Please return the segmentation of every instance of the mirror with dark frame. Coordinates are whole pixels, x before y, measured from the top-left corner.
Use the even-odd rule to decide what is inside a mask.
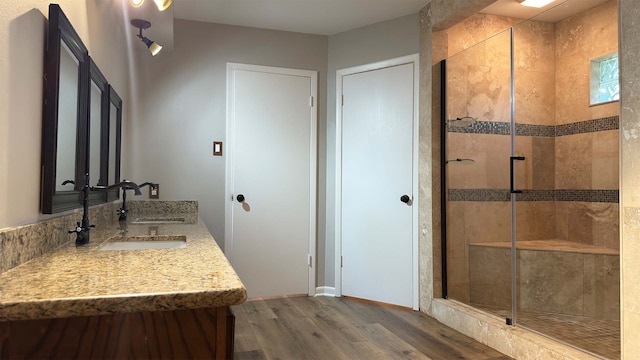
[[[90,186],[104,186],[108,185],[107,181],[106,166],[102,165],[107,162],[107,135],[106,130],[109,114],[109,85],[106,79],[93,60],[90,58],[89,114],[88,139],[88,152],[86,168],[89,169],[89,182]],[[97,203],[106,201],[106,194],[102,192],[92,192],[90,195],[90,203]]]
[[[121,146],[122,112],[122,100],[113,88],[109,85],[108,125],[105,133],[108,134],[106,143],[108,148],[106,149],[108,156],[108,161],[102,163],[105,167],[107,183],[114,184],[120,182]],[[107,201],[112,201],[119,198],[119,189],[115,189],[108,192],[107,197]]]
[[[120,181],[120,160],[122,117],[122,100],[110,85],[93,60],[89,56],[86,48],[66,16],[57,4],[50,4],[47,46],[45,53],[42,151],[41,211],[46,215],[82,207],[81,190],[85,181],[85,172],[89,172],[89,186],[107,186]],[[90,192],[90,204],[96,204],[119,199],[118,189],[106,193],[101,191]]]
[[[87,49],[58,5],[52,3],[49,7],[49,23],[46,55],[45,56],[45,71],[42,146],[42,171],[41,208],[43,213],[48,214],[81,207],[80,195],[83,179],[86,139],[86,124],[89,67]]]

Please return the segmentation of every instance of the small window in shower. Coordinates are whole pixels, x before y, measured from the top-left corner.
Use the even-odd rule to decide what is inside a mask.
[[[594,59],[590,61],[590,104],[595,105],[619,100],[619,70],[618,53],[612,53],[599,58]]]

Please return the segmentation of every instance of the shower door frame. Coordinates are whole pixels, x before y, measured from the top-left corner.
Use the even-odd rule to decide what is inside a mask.
[[[509,137],[510,145],[509,154],[511,166],[510,173],[510,198],[511,216],[510,257],[511,307],[510,311],[511,315],[505,318],[506,324],[515,327],[517,323],[517,291],[517,260],[516,237],[517,233],[516,224],[516,200],[516,195],[522,191],[515,189],[515,167],[512,162],[525,159],[515,155],[516,142],[515,99],[514,44],[514,27],[512,26],[492,36],[496,36],[507,31],[509,35],[509,91],[510,95],[509,120]],[[441,183],[441,246],[441,281],[442,298],[449,299],[448,295],[447,256],[447,206],[448,202],[447,195],[448,190],[446,165],[447,161],[447,136],[448,132],[447,101],[447,58],[435,65],[440,67],[440,91],[441,95],[440,104],[440,133],[441,149],[440,153],[441,169],[440,179]],[[488,38],[483,40],[474,46],[488,40]]]

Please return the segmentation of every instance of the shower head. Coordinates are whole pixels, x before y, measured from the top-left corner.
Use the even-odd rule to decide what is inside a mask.
[[[446,121],[446,125],[449,125],[462,128],[465,128],[472,125],[476,120],[476,119],[472,117],[467,115],[468,116],[459,117],[452,119]]]
[[[476,162],[474,161],[476,160],[469,158],[457,158],[455,159],[450,159],[445,161],[445,163],[456,162],[465,165],[470,165]]]

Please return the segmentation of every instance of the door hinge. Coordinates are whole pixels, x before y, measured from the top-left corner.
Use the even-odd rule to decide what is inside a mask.
[[[313,107],[314,105],[314,97],[312,96],[310,96],[310,107]]]
[[[341,105],[344,106],[344,95],[341,95]]]
[[[308,265],[309,267],[313,267],[312,264],[312,255],[308,254]]]
[[[342,269],[343,265],[343,256],[341,256],[340,261],[340,266]]]

